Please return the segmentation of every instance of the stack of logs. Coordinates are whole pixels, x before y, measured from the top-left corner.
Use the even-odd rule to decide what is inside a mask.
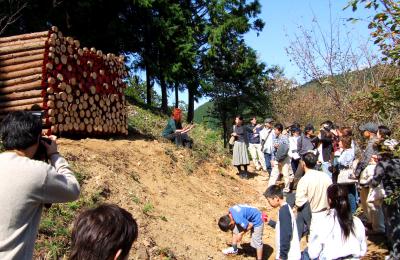
[[[0,121],[8,112],[26,110],[38,110],[43,112],[43,124],[48,134],[76,133],[81,134],[127,134],[127,117],[124,92],[126,85],[123,81],[127,74],[123,56],[116,56],[112,54],[103,54],[100,50],[84,48],[80,48],[80,42],[70,37],[65,37],[55,26],[48,31],[0,38]]]

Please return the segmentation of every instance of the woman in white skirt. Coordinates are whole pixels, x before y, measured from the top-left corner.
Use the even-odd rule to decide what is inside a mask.
[[[248,178],[247,170],[247,166],[250,164],[249,159],[247,151],[248,144],[247,131],[245,126],[243,126],[243,119],[240,115],[235,118],[235,124],[233,127],[233,131],[232,136],[234,136],[235,140],[233,148],[233,165],[238,169],[240,177],[243,178]],[[243,172],[242,169],[242,165],[243,167]]]

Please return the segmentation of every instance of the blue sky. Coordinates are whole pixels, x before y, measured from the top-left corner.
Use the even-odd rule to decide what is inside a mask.
[[[350,30],[354,36],[354,40],[365,39],[369,37],[368,25],[367,21],[371,18],[372,12],[361,7],[354,13],[351,9],[342,10],[347,4],[349,0],[260,0],[262,7],[262,12],[259,17],[264,20],[265,26],[262,32],[257,36],[255,32],[248,33],[245,37],[247,44],[256,50],[261,61],[267,64],[267,66],[278,65],[284,69],[285,75],[289,78],[293,78],[300,82],[303,82],[301,73],[297,67],[291,63],[290,59],[287,55],[285,49],[289,44],[289,40],[298,30],[299,24],[309,29],[315,16],[323,30],[328,30],[330,23],[330,13],[332,13],[332,22],[343,24],[347,26],[346,30]],[[353,23],[345,21],[350,17],[361,18],[361,22]],[[187,93],[182,91],[179,98],[187,103]],[[196,108],[209,99],[203,97],[195,106]],[[169,103],[172,104],[174,98],[174,94],[170,93]]]

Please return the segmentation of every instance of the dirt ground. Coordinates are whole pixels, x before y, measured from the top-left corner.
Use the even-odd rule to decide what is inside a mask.
[[[82,188],[82,196],[89,196],[96,193],[105,195],[106,202],[115,203],[130,211],[139,222],[139,238],[131,252],[130,259],[254,259],[255,255],[249,247],[249,236],[245,236],[239,256],[224,257],[220,251],[230,242],[230,234],[220,231],[217,224],[219,217],[227,213],[229,207],[238,203],[247,203],[266,211],[269,216],[276,218],[276,210],[271,209],[262,195],[267,185],[266,176],[255,175],[249,180],[243,180],[238,177],[232,167],[225,168],[221,167],[223,158],[215,158],[194,168],[190,151],[176,148],[172,145],[154,140],[147,140],[139,136],[123,140],[84,139],[80,140],[60,139],[59,144],[61,152],[67,159],[85,178]],[[266,225],[264,232],[264,259],[274,259],[274,230]],[[378,243],[369,242],[369,255],[364,259],[382,259],[385,250],[379,246]]]

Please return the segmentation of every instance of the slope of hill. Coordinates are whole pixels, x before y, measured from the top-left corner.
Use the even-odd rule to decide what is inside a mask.
[[[230,242],[231,234],[220,231],[217,225],[218,218],[227,212],[229,207],[237,203],[245,203],[253,205],[267,212],[272,218],[276,218],[276,211],[268,207],[266,199],[261,195],[267,184],[266,176],[254,174],[250,180],[242,180],[235,174],[235,170],[230,165],[230,156],[219,150],[220,144],[215,134],[201,127],[192,133],[195,138],[195,146],[193,150],[182,149],[156,138],[166,119],[133,107],[130,112],[133,117],[129,136],[112,139],[89,139],[75,140],[60,138],[59,145],[61,152],[71,164],[81,184],[82,191],[81,198],[75,202],[54,206],[44,212],[41,223],[35,253],[35,259],[58,259],[68,255],[71,223],[77,214],[84,209],[103,203],[115,203],[131,212],[139,222],[139,237],[131,252],[130,259],[225,259],[221,252]],[[265,259],[274,259],[274,231],[266,226],[264,231]],[[254,254],[249,248],[250,236],[246,235],[241,246],[244,250],[231,259],[254,259]],[[370,247],[374,255],[382,256],[383,249],[371,244]]]

